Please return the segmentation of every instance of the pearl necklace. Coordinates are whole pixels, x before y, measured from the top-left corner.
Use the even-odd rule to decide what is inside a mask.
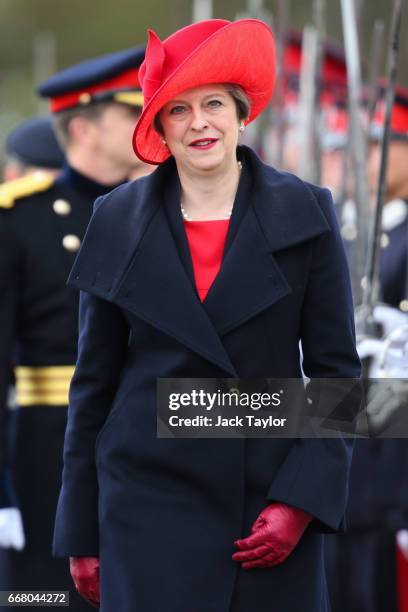
[[[180,202],[180,206],[182,215],[184,220],[190,221],[194,221],[193,220],[186,212],[183,206],[182,202]],[[222,218],[223,220],[230,219],[231,215],[232,215],[233,205],[232,205],[227,216]],[[241,174],[242,168],[242,163],[243,162],[239,161],[237,163],[239,171],[239,174]]]

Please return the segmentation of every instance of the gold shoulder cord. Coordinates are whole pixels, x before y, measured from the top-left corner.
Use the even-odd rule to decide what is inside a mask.
[[[55,183],[55,178],[52,174],[45,171],[36,171],[20,178],[8,181],[0,185],[0,208],[13,208],[16,200],[20,198],[25,197],[48,190]]]

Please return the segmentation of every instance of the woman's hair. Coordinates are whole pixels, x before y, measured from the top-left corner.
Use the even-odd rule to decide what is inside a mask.
[[[234,84],[225,84],[227,92],[231,95],[234,100],[237,109],[237,113],[239,121],[245,121],[249,116],[251,111],[251,107],[250,100],[246,93],[241,86]]]
[[[250,99],[245,92],[242,87],[236,84],[224,83],[227,93],[229,93],[233,99],[235,103],[237,112],[237,116],[239,121],[245,121],[249,117],[251,109]],[[164,135],[162,126],[160,118],[160,110],[156,115],[154,119],[153,125],[156,131],[162,136]]]

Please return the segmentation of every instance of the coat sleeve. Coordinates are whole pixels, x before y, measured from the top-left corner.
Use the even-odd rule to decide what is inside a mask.
[[[329,223],[331,230],[320,235],[315,242],[310,274],[302,311],[301,328],[301,340],[303,355],[303,370],[308,378],[358,378],[360,374],[360,361],[356,350],[352,296],[347,263],[330,193],[326,188],[319,191],[321,207]],[[315,517],[314,526],[323,531],[335,531],[344,529],[344,516],[348,492],[348,480],[352,454],[353,440],[343,438],[339,433],[337,438],[323,439],[297,439],[268,491],[268,501],[280,501],[307,511]]]
[[[118,306],[85,292],[81,292],[79,314],[79,327],[78,358],[70,389],[68,419],[64,447],[64,464],[61,490],[57,508],[54,536],[53,551],[55,556],[98,556],[99,549],[98,502],[98,489],[95,459],[95,446],[97,437],[107,418],[113,402],[127,350],[129,337],[129,327]]]
[[[19,285],[21,280],[20,251],[14,229],[14,219],[13,210],[0,211],[0,345],[0,508],[16,506],[17,502],[8,465],[8,438],[7,417],[8,413],[7,400],[10,386],[13,361],[13,355],[17,333],[17,320]]]

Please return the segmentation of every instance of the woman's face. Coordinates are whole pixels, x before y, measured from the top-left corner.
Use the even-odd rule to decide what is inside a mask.
[[[236,148],[238,143],[239,129],[239,123],[235,101],[222,84],[211,84],[187,90],[178,95],[164,106],[160,113],[160,118],[165,139],[168,147],[175,159],[179,168],[187,172],[208,171],[216,169],[228,169],[236,164]]]

